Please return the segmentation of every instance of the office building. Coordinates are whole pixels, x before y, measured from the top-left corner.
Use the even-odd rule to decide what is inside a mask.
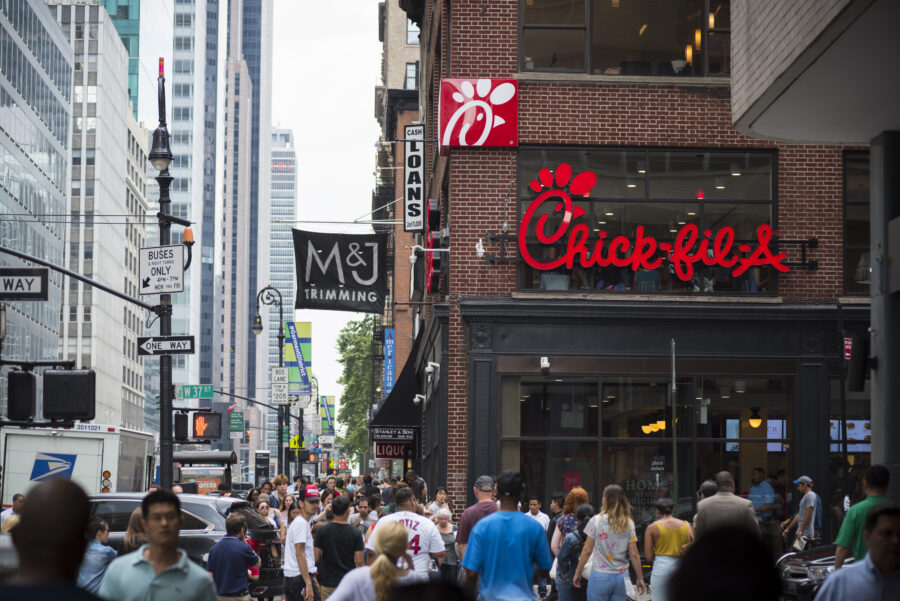
[[[71,165],[68,243],[65,256],[67,268],[138,299],[138,252],[145,235],[143,223],[146,206],[143,200],[144,174],[147,152],[146,134],[141,134],[130,110],[126,80],[128,56],[104,6],[62,2],[50,6],[75,52]],[[96,374],[96,422],[142,429],[144,408],[142,387],[144,374],[137,352],[137,337],[142,331],[143,311],[119,298],[68,278],[64,288],[60,355],[83,369],[93,369]]]
[[[65,257],[66,221],[68,188],[72,90],[73,52],[59,25],[44,2],[39,0],[0,3],[0,107],[0,208],[0,245],[61,265]],[[55,360],[58,354],[64,276],[50,271],[48,301],[11,301],[6,303],[6,336],[2,343],[3,359],[32,360]],[[25,262],[0,252],[0,267],[25,267]],[[6,399],[6,370],[0,376],[0,399]]]

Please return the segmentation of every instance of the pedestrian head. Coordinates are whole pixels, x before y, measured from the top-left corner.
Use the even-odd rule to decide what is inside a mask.
[[[177,547],[179,532],[184,520],[181,512],[180,501],[175,493],[163,489],[149,494],[143,498],[141,506],[143,526],[151,546],[170,547]]]
[[[247,527],[247,522],[244,516],[237,512],[232,512],[226,519],[225,525],[226,529],[226,534],[230,536],[240,537],[242,533]]]
[[[715,481],[711,480],[707,480],[702,483],[698,494],[701,500],[708,498],[716,494],[717,490],[718,490]]]
[[[684,555],[669,584],[669,600],[674,601],[720,601],[725,598],[731,601],[777,601],[781,592],[781,584],[773,559],[764,543],[758,536],[748,529],[733,526],[714,529],[697,540]]]
[[[425,484],[420,480],[414,480],[410,486],[415,498],[417,503],[423,504],[426,502],[425,489]]]
[[[514,504],[518,503],[524,491],[524,479],[520,472],[512,470],[504,470],[498,477],[496,487],[497,495],[502,503],[506,502]]]
[[[247,493],[246,499],[249,503],[254,504],[260,494],[260,490],[257,488],[253,488]]]
[[[325,490],[320,491],[320,501],[323,507],[330,503],[335,495],[335,490],[328,488],[323,489]]]
[[[176,494],[182,494],[184,491],[182,486],[178,484],[174,484],[171,491],[172,492]]]
[[[576,510],[575,515],[579,531],[583,534],[584,530],[589,522],[595,514],[593,506],[588,503],[582,503]]]
[[[398,522],[387,522],[380,526],[375,537],[374,546],[377,553],[377,557],[372,565],[370,572],[374,587],[376,601],[386,601],[390,593],[396,585],[398,568],[397,563],[400,558],[406,556],[411,569],[411,562],[407,556],[408,532],[407,527]]]
[[[79,486],[69,480],[51,479],[39,484],[29,491],[28,502],[22,507],[19,524],[11,531],[12,540],[19,556],[19,579],[24,584],[46,584],[59,581],[74,582],[87,545],[85,534],[88,528],[90,508],[87,496]]]
[[[674,503],[672,499],[667,497],[656,498],[654,505],[655,509],[656,507],[658,517],[663,518],[661,517],[671,516],[674,510]]]
[[[813,481],[809,476],[804,475],[793,481],[797,486],[798,491],[804,494],[808,492],[812,489]]]
[[[583,504],[588,503],[589,499],[588,495],[585,489],[580,487],[576,487],[571,489],[565,499],[563,507],[563,513],[574,515],[577,509],[577,507]]]
[[[326,480],[326,489],[330,489],[332,490],[335,488],[336,484],[336,478],[333,476],[329,476]]]
[[[267,495],[271,493],[273,489],[273,485],[270,481],[266,480],[261,484],[260,489],[261,494],[267,494]]]
[[[884,502],[876,505],[870,509],[866,517],[863,536],[869,551],[869,556],[873,564],[884,574],[892,574],[900,568],[900,505],[890,502]]]
[[[360,495],[357,499],[357,503],[356,507],[357,511],[362,517],[364,519],[368,517],[369,511],[369,501],[364,495]]]
[[[763,467],[757,467],[752,470],[752,480],[753,484],[759,484],[763,482],[766,478],[766,473]]]
[[[615,484],[611,484],[606,487],[603,492],[602,503],[600,512],[608,515],[608,518],[611,530],[616,533],[622,533],[628,530],[632,526],[631,513],[631,507],[621,486]]]
[[[154,492],[155,490],[159,490],[160,488],[159,486],[155,484],[151,484],[148,489],[147,492]]]
[[[17,493],[13,495],[12,504],[12,509],[14,514],[20,514],[24,505],[25,498],[23,494]]]
[[[363,476],[363,480],[364,484],[368,486],[372,484],[372,476],[367,474]]]
[[[449,509],[445,508],[441,508],[435,513],[435,517],[437,522],[439,526],[445,526],[452,520],[452,515]]]
[[[564,506],[565,501],[565,497],[558,495],[554,495],[551,499],[551,503],[550,508],[553,513],[557,513],[561,512]]]
[[[298,516],[302,513],[300,505],[296,504],[289,509],[288,514],[288,525]]]
[[[143,526],[142,517],[142,507],[137,507],[132,511],[123,541],[123,551],[127,553],[136,549],[147,542],[146,532]]]
[[[345,495],[339,495],[331,502],[331,511],[335,517],[341,517],[346,515],[350,506],[350,499]]]
[[[408,511],[413,511],[415,507],[414,495],[412,489],[407,487],[398,489],[394,494],[393,501],[399,511],[403,510]]]
[[[368,497],[368,504],[369,510],[373,512],[377,515],[383,503],[383,500],[380,494],[374,493]]]
[[[337,478],[336,480],[336,484],[337,488],[341,488],[341,489],[345,487],[345,482],[343,478]]]
[[[295,504],[294,496],[290,494],[285,494],[284,498],[281,501],[279,505],[279,510],[286,512]]]
[[[730,472],[724,470],[717,473],[714,478],[717,490],[720,492],[734,492],[735,488],[734,477]]]
[[[406,482],[411,484],[414,481],[418,480],[418,476],[414,470],[411,469],[406,472],[405,477]]]
[[[318,488],[314,485],[308,485],[302,492],[303,497],[302,512],[306,518],[308,518],[316,514],[322,501],[322,497]]]
[[[435,492],[434,501],[440,505],[447,502],[448,493],[445,487],[439,485]]]
[[[107,544],[109,537],[109,525],[104,519],[96,517],[92,519],[88,529],[88,540],[95,540],[103,544]]]
[[[483,475],[478,477],[475,481],[473,490],[475,495],[479,502],[490,500],[492,497],[495,483],[493,478],[488,475]]]
[[[533,515],[537,515],[540,511],[541,507],[541,501],[539,496],[535,495],[531,495],[529,498],[529,510]]]
[[[866,472],[864,478],[864,485],[866,489],[867,495],[872,494],[879,494],[884,495],[887,491],[889,486],[890,474],[888,470],[884,465],[876,464],[869,467]]]

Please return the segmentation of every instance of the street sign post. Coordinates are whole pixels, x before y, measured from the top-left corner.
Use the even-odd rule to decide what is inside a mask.
[[[233,411],[229,414],[229,432],[242,434],[244,430],[244,423],[243,412]]]
[[[271,401],[273,405],[290,405],[290,396],[288,390],[288,383],[280,384],[273,384],[271,386]]]
[[[213,399],[213,385],[183,385],[179,388],[178,395],[179,398],[188,399]]]
[[[184,291],[184,247],[180,245],[166,245],[168,246],[148,247],[139,249],[139,291],[141,295],[178,293]]]
[[[0,268],[0,301],[12,300],[43,301],[48,300],[49,268]]]
[[[158,336],[154,337],[138,337],[138,355],[147,356],[162,355],[185,354],[195,354],[194,336]]]
[[[289,384],[289,367],[271,367],[271,384]]]

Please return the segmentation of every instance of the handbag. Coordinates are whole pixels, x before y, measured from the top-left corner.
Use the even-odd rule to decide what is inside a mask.
[[[558,562],[558,558],[554,557],[554,559],[551,568],[549,572],[549,578],[553,580],[556,580]]]
[[[806,548],[808,541],[806,537],[802,535],[798,535],[793,543],[792,548],[796,551],[802,551]]]
[[[583,567],[581,575],[581,579],[586,582],[590,579],[590,575],[592,570],[593,558],[593,552]],[[583,533],[578,532],[578,536],[582,538],[582,547],[585,541]],[[582,551],[583,553],[583,546]]]

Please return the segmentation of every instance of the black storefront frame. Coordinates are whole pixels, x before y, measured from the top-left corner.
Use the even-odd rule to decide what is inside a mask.
[[[692,417],[690,425],[690,437],[659,437],[649,438],[604,436],[602,432],[603,418],[603,401],[598,402],[597,412],[598,430],[596,436],[539,436],[535,435],[521,436],[506,436],[501,433],[497,440],[496,451],[498,457],[502,456],[503,443],[511,442],[567,443],[580,444],[596,442],[599,476],[601,484],[599,490],[588,491],[593,503],[598,506],[599,496],[604,484],[613,484],[611,479],[604,480],[603,467],[604,456],[603,446],[612,442],[627,444],[631,443],[669,445],[690,445],[691,451],[687,470],[672,471],[674,479],[678,472],[687,471],[690,477],[689,491],[678,491],[678,498],[692,497],[691,512],[696,511],[696,493],[700,485],[697,475],[698,444],[726,444],[731,443],[762,444],[775,443],[792,445],[790,451],[793,456],[793,437],[749,439],[720,437],[697,437],[696,402],[698,382],[707,377],[742,378],[740,377],[789,379],[793,382],[793,374],[777,373],[737,373],[717,372],[713,374],[676,374],[676,381],[690,379],[690,387],[686,392],[687,403],[686,410]],[[555,378],[594,378],[598,394],[602,391],[604,377],[639,377],[668,379],[672,374],[656,373],[566,373],[558,372],[553,374]],[[535,377],[535,372],[497,372],[497,389],[502,391],[502,379],[509,377]],[[504,422],[502,397],[499,406],[499,422]],[[789,403],[793,404],[797,401],[793,386]],[[793,466],[787,465],[788,476],[797,477],[791,473]],[[797,427],[796,415],[791,426]],[[542,501],[548,502],[549,498]]]
[[[766,204],[771,206],[771,228],[778,232],[779,199],[779,173],[778,169],[779,148],[771,148],[662,146],[595,145],[522,144],[515,150],[518,159],[521,150],[572,151],[602,151],[643,152],[646,167],[650,164],[649,156],[650,152],[691,152],[721,154],[737,153],[754,154],[767,154],[771,156],[771,199],[767,201],[754,200],[736,201],[718,201],[653,198],[649,197],[651,171],[648,167],[643,175],[645,194],[643,199],[634,199],[591,196],[586,200],[592,204],[597,202],[642,203],[687,203],[696,202],[702,205],[706,203],[717,204]],[[726,293],[711,294],[721,296],[744,296],[751,298],[778,296],[779,280],[778,272],[773,269],[771,273],[774,282],[773,289],[765,293],[755,292],[730,291]],[[521,224],[523,199],[520,195],[520,184],[522,176],[522,161],[517,159],[516,164],[515,195],[517,224]],[[523,259],[517,254],[515,263],[516,267],[516,290],[521,293],[541,293],[546,291],[523,287],[522,272]],[[675,296],[684,297],[703,296],[703,293],[670,292],[659,290],[651,293],[657,297]],[[556,293],[584,294],[585,292],[595,294],[604,294],[604,291],[592,290],[567,290]],[[773,237],[773,252],[778,252],[777,237]],[[628,294],[624,292],[607,292],[607,294]]]
[[[741,378],[764,373],[792,378],[794,387],[792,449],[790,473],[810,475],[819,485],[816,489],[826,502],[834,486],[828,473],[829,444],[828,363],[843,353],[836,305],[782,305],[771,303],[723,303],[615,302],[523,298],[465,297],[459,299],[460,313],[468,334],[467,387],[468,416],[466,486],[468,502],[473,502],[470,484],[481,473],[496,473],[501,463],[500,436],[501,379],[503,375],[539,375],[539,356],[551,356],[552,374],[600,376],[590,362],[615,363],[625,356],[654,368],[639,375],[667,373],[669,342],[672,336],[681,341],[678,346],[678,373],[694,376],[740,374]],[[747,364],[747,368],[724,373],[707,369],[690,372],[684,365],[705,365],[715,358]],[[843,307],[845,327],[867,327],[869,317],[867,307],[847,306]],[[598,431],[597,437],[507,437],[546,441],[603,440]],[[581,361],[587,369],[555,370],[560,363]],[[697,438],[697,443],[733,440],[726,438]],[[691,470],[696,471],[697,461],[693,450]],[[721,334],[714,339],[704,337],[711,331]],[[527,364],[519,370],[509,360]],[[826,536],[834,537],[826,521]],[[615,336],[624,330],[629,336]],[[631,439],[637,441],[672,439]]]

